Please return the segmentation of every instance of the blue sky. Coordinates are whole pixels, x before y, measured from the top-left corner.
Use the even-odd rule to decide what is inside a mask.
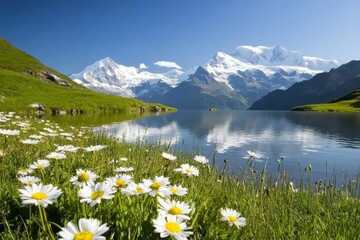
[[[307,55],[339,60],[344,63],[353,59],[360,59],[360,0],[305,0],[301,1],[283,0],[120,0],[0,0],[0,36],[21,49],[31,54],[46,64],[66,74],[80,72],[83,68],[104,57],[110,57],[120,64],[137,67],[142,62],[149,66],[158,61],[174,61],[185,69],[204,63],[218,51],[231,52],[239,45],[262,45],[271,46],[279,44],[289,49],[300,51]]]

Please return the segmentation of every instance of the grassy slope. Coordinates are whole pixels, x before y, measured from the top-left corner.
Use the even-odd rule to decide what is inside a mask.
[[[355,112],[360,111],[360,89],[357,89],[357,90],[344,96],[337,99],[330,103],[318,104],[313,104],[298,106],[292,109],[292,110],[301,111],[329,111],[350,112]]]
[[[155,104],[148,104],[138,100],[112,96],[91,91],[77,84],[67,77],[47,67],[37,60],[28,54],[19,50],[4,40],[0,38],[0,110],[12,110],[17,111],[29,109],[28,105],[35,102],[43,105],[48,110],[53,109],[67,110],[74,109],[86,111],[126,112],[133,111],[139,112],[142,106],[147,110],[155,107]],[[72,88],[61,86],[41,80],[37,74],[41,70],[50,72],[56,75],[71,84]],[[25,71],[34,73],[32,76],[24,74]],[[163,105],[156,104],[163,108]]]

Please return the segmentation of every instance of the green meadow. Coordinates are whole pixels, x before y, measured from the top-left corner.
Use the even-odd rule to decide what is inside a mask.
[[[109,228],[103,235],[107,239],[160,239],[160,234],[155,231],[154,220],[159,217],[159,199],[169,199],[188,204],[191,209],[187,220],[183,220],[191,233],[184,238],[179,238],[177,234],[180,230],[172,223],[164,228],[175,232],[167,239],[360,239],[358,225],[360,218],[359,185],[358,179],[343,179],[341,184],[335,187],[335,181],[329,179],[313,180],[310,166],[303,170],[299,182],[290,183],[291,176],[283,168],[283,162],[287,159],[279,159],[278,172],[274,174],[268,174],[266,168],[259,171],[253,169],[254,157],[238,160],[247,162],[246,167],[233,175],[226,166],[222,169],[216,169],[216,155],[206,164],[195,161],[194,157],[202,152],[185,153],[181,151],[169,152],[168,146],[143,140],[133,144],[121,142],[104,135],[92,133],[91,129],[79,126],[73,127],[69,124],[60,124],[2,113],[0,125],[0,203],[0,239],[59,239],[58,233],[70,222],[77,224],[81,218],[94,218]],[[74,179],[78,182],[90,179],[76,173],[80,169],[90,171],[99,176],[94,182],[99,184],[119,173],[120,166],[132,178],[131,182],[135,184],[148,182],[157,177],[168,178],[168,186],[180,186],[188,191],[181,196],[174,194],[161,197],[161,187],[153,197],[148,191],[137,195],[129,195],[123,190],[129,187],[130,183],[114,186],[111,199],[103,199],[93,206],[86,202],[79,202],[83,199],[79,193],[84,187],[76,186],[69,180]],[[19,189],[26,189],[26,184],[20,182],[21,174],[18,170],[32,166],[33,171],[27,175],[37,177],[43,185],[51,184],[62,192],[45,207],[41,205],[27,204]],[[229,208],[235,210],[246,220],[246,224],[238,227],[230,224],[236,222],[237,217],[232,216],[226,221],[220,221],[223,216],[220,211]],[[56,148],[69,145],[77,150],[73,152],[65,151],[56,153],[67,155],[61,159],[53,159]],[[199,176],[176,171],[183,164],[189,164],[198,170]],[[33,165],[40,159],[47,159],[50,165],[37,168]],[[30,200],[35,202],[45,197],[38,192],[29,195]],[[89,239],[90,233],[83,231],[83,235],[77,235],[72,239]],[[170,153],[177,160],[169,160],[163,153]],[[36,141],[21,142],[24,140],[40,138],[36,144],[28,144]],[[98,191],[90,196],[93,200],[100,196]],[[40,183],[28,183],[28,188]],[[15,132],[3,130],[19,130]],[[154,182],[151,186],[159,184]]]
[[[176,109],[159,104],[146,103],[136,99],[113,96],[92,91],[81,86],[62,74],[46,66],[30,55],[18,49],[10,44],[5,40],[0,38],[0,111],[24,111],[22,112],[36,111],[30,105],[35,103],[40,104],[45,107],[46,113],[53,110],[66,111],[75,110],[78,112],[95,113],[135,113],[155,111],[157,105],[162,111],[173,111]],[[64,84],[70,84],[66,86],[44,79],[42,75],[43,72],[61,78]]]

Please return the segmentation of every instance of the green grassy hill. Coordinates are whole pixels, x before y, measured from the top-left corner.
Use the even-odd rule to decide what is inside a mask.
[[[330,103],[318,104],[312,104],[299,106],[292,108],[292,110],[299,111],[329,111],[350,112],[356,112],[360,111],[360,89],[356,90],[337,99],[336,99]]]
[[[157,105],[163,110],[166,106],[159,104],[149,104],[135,99],[112,96],[91,91],[74,82],[64,75],[44,65],[39,61],[30,55],[18,49],[10,44],[5,40],[0,38],[0,111],[23,111],[31,109],[30,104],[37,103],[45,107],[46,111],[56,110],[69,111],[74,109],[78,112],[127,112],[154,111]],[[172,107],[167,110],[174,110]]]

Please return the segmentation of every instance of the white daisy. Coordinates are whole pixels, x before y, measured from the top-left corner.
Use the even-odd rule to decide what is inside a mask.
[[[121,167],[117,168],[113,171],[118,172],[129,172],[134,171],[134,168],[132,167]]]
[[[4,129],[0,129],[0,134],[7,136],[12,136],[19,135],[20,133],[20,131],[18,130],[12,130]]]
[[[55,187],[51,184],[47,185],[33,183],[31,186],[26,186],[22,189],[19,189],[21,199],[23,204],[34,204],[37,206],[39,205],[45,207],[45,208],[50,204],[54,203],[59,196],[61,195],[62,191]]]
[[[37,169],[40,170],[45,168],[49,166],[50,164],[51,163],[47,160],[40,159],[35,162],[31,164],[30,164],[29,168],[31,169],[35,169],[33,170]]]
[[[39,140],[27,139],[25,140],[24,140],[19,141],[24,144],[33,145],[35,145],[39,143]]]
[[[63,153],[56,152],[52,152],[46,156],[47,158],[52,159],[58,160],[63,159],[65,159],[67,156]]]
[[[150,192],[151,190],[151,189],[147,187],[142,183],[137,184],[133,182],[129,182],[126,188],[121,189],[122,193],[123,193],[129,196],[138,195],[144,194]]]
[[[180,168],[178,168],[174,169],[174,171],[182,173],[187,175],[188,176],[199,176],[199,170],[195,167],[191,165],[187,164],[182,164],[181,163]]]
[[[240,213],[232,209],[228,208],[224,209],[220,209],[221,214],[222,216],[220,220],[221,221],[228,221],[230,226],[231,226],[235,225],[237,228],[242,227],[246,225],[246,220],[244,217],[240,217]]]
[[[82,187],[83,186],[87,185],[94,184],[94,182],[99,176],[93,172],[89,170],[76,169],[76,175],[72,177],[71,176],[70,182],[71,182],[76,186]]]
[[[181,219],[174,216],[169,216],[165,217],[160,215],[158,218],[153,220],[153,226],[155,227],[155,231],[156,233],[160,233],[160,237],[163,238],[170,236],[174,237],[177,240],[184,240],[188,239],[189,236],[193,234],[193,232],[189,231],[191,228],[187,226],[185,222]]]
[[[129,183],[132,179],[132,176],[125,174],[118,174],[114,177],[111,177],[106,179],[107,182],[111,185],[115,187],[121,188],[125,188]]]
[[[4,153],[1,149],[0,152],[0,157],[4,156]]]
[[[96,146],[92,146],[84,148],[83,147],[84,151],[89,152],[93,152],[101,150],[107,147],[108,146],[102,145],[94,145]]]
[[[246,158],[253,158],[258,159],[263,157],[263,154],[254,152],[249,150],[247,152]]]
[[[162,155],[162,157],[171,161],[174,161],[178,158],[177,157],[168,153],[163,152]]]
[[[112,187],[112,186],[105,182],[100,182],[95,184],[91,184],[88,186],[84,186],[79,190],[78,194],[81,199],[80,202],[85,202],[89,204],[92,208],[95,204],[100,204],[102,199],[112,199],[117,190]]]
[[[160,198],[158,198],[158,211],[159,215],[166,216],[171,215],[186,220],[190,220],[190,217],[188,216],[192,210],[189,205],[188,203],[172,200],[166,199],[164,200]]]
[[[31,135],[27,138],[39,140],[42,139],[43,136],[39,135]]]
[[[23,177],[19,177],[18,180],[22,183],[28,185],[33,185],[31,184],[36,183],[42,181],[38,178],[33,176],[21,176]]]
[[[77,152],[80,147],[76,147],[72,145],[65,145],[63,146],[57,146],[57,150],[56,148],[55,152]]]
[[[27,168],[20,168],[17,173],[20,175],[25,176],[33,172],[33,169]]]
[[[204,156],[196,155],[194,158],[194,160],[200,163],[204,164],[208,164],[209,160]]]
[[[63,240],[74,240],[72,239],[81,240],[104,240],[107,238],[101,235],[108,231],[109,228],[104,224],[100,226],[100,221],[96,219],[91,218],[89,219],[81,218],[78,223],[78,225],[75,224],[71,222],[67,223],[66,228],[61,228],[61,230],[58,234],[61,238],[58,239]]]
[[[182,196],[186,195],[188,190],[187,188],[183,187],[180,185],[175,185],[173,186],[169,186],[169,189],[171,193],[171,195]]]
[[[68,137],[73,137],[73,134],[69,133],[60,133],[61,136]],[[60,131],[61,131],[61,130],[60,129]]]
[[[164,176],[160,176],[160,177],[157,176],[153,179],[144,179],[143,182],[145,186],[151,189],[151,190],[149,193],[150,196],[154,196],[158,195],[163,197],[171,195],[171,192],[169,188],[170,181],[169,183],[169,178],[165,178]]]

